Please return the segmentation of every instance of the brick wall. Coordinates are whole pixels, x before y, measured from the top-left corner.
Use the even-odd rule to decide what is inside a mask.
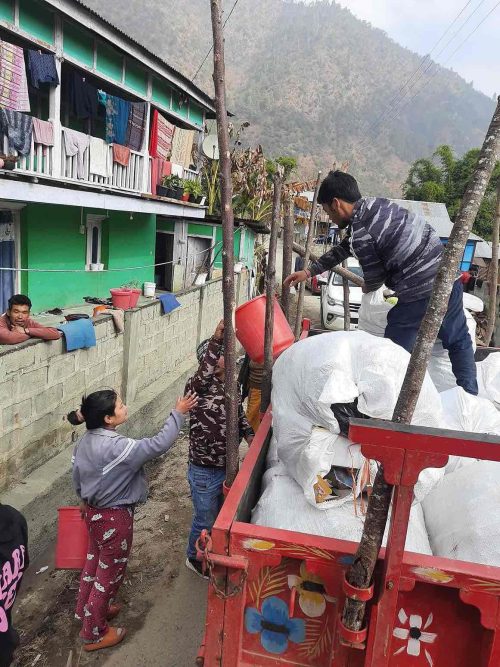
[[[160,427],[169,398],[168,387],[172,386],[174,398],[179,392],[179,385],[196,364],[195,351],[199,341],[209,336],[222,316],[222,281],[218,279],[177,296],[181,307],[166,315],[161,314],[159,301],[125,313],[125,333],[116,335],[111,317],[100,319],[95,326],[97,347],[65,353],[63,340],[46,342],[32,340],[18,346],[0,348],[0,490],[9,486],[61,451],[79,434],[65,419],[66,413],[79,406],[82,395],[106,387],[112,387],[121,393],[129,408],[130,415],[144,415],[134,421],[134,429],[146,435]],[[237,279],[237,303],[246,300],[247,275],[242,273]],[[154,406],[155,399],[162,405]]]

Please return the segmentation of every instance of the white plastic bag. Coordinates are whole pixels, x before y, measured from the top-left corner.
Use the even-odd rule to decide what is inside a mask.
[[[479,395],[492,401],[497,409],[500,409],[500,352],[490,353],[483,361],[476,363]]]
[[[387,323],[387,314],[393,305],[385,301],[383,294],[386,289],[384,285],[377,290],[362,295],[358,318],[358,327],[359,329],[376,336],[383,337]]]
[[[455,430],[476,433],[482,433],[500,435],[500,413],[490,400],[469,394],[460,387],[455,387],[440,394],[443,411],[446,422],[446,427]]]

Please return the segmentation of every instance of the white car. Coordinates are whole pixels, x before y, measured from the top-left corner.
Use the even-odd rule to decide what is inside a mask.
[[[332,330],[343,330],[344,326],[344,299],[342,279],[337,273],[331,272],[327,285],[323,285],[321,289],[321,324],[322,328]],[[350,329],[356,329],[358,325],[358,314],[361,303],[362,293],[362,289],[349,281],[349,297]],[[362,270],[357,260],[350,257],[347,261],[347,266],[348,270],[362,277]]]

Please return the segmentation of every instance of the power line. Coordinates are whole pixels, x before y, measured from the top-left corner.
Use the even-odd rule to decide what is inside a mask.
[[[205,56],[197,70],[191,80],[193,82],[197,77],[211,53],[213,50],[213,45],[212,45]],[[235,9],[239,1],[240,0],[235,0],[235,1],[223,25],[223,29],[224,29],[231,16]]]
[[[370,135],[381,126],[384,121],[394,119],[398,114],[398,109],[393,107],[398,107],[412,91],[418,82],[422,80],[432,67],[436,66],[436,71],[429,80],[437,73],[439,65],[431,61],[421,72],[419,71],[426,60],[429,59],[432,52],[443,39],[471,3],[473,0],[469,0],[445,31],[433,47],[430,53],[425,56],[418,67],[400,89],[376,120],[368,129],[365,138],[366,142],[370,140]],[[484,4],[485,0],[481,0],[458,29],[453,34],[441,50],[437,53],[436,58],[440,56],[463,29],[478,10]],[[446,62],[444,66],[448,63],[451,58],[467,40],[480,26],[488,17],[496,7],[496,5],[467,37],[463,41]],[[412,86],[409,86],[415,75],[418,75]],[[407,90],[401,95],[402,91],[408,86]],[[401,109],[407,107],[404,104]],[[414,99],[415,95],[409,100]],[[396,111],[396,115],[392,114]]]

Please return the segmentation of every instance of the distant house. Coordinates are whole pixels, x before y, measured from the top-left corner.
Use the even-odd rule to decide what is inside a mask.
[[[215,117],[214,100],[185,76],[77,0],[0,0],[0,46],[14,56],[18,78],[0,84],[0,268],[16,271],[0,271],[0,313],[13,292],[29,293],[37,310],[80,304],[84,296],[109,297],[109,289],[130,282],[158,281],[158,287],[170,290],[189,287],[199,274],[221,263],[220,222],[206,220],[205,206],[176,199],[170,189],[168,197],[158,196],[157,186],[162,175],[175,174],[185,181],[199,181],[200,151],[206,119]],[[255,232],[245,225],[235,236],[236,258],[252,263]],[[42,81],[37,81],[32,63],[41,64]],[[52,80],[43,82],[47,63],[51,66]]]
[[[425,219],[435,230],[438,234],[443,244],[446,245],[453,227],[453,223],[450,218],[447,210],[445,204],[441,203],[393,199],[392,201],[414,213],[422,215]],[[474,257],[476,246],[478,243],[483,241],[478,235],[471,233],[466,244],[460,268],[463,272],[469,269]]]

